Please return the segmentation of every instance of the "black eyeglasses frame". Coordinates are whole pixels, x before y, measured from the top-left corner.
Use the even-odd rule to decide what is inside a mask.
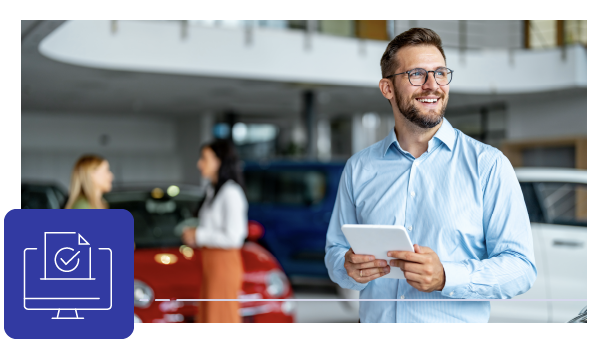
[[[449,82],[445,85],[440,85],[437,81],[435,77],[435,74],[436,70],[435,71],[431,70],[426,70],[422,68],[414,68],[414,69],[404,72],[391,75],[384,77],[388,78],[399,75],[406,74],[408,75],[408,79],[409,83],[413,86],[421,86],[425,84],[428,80],[429,73],[433,72],[433,76],[436,82],[439,86],[446,86],[450,84],[453,78],[454,77],[451,77]],[[426,76],[424,82],[420,85],[413,85],[410,79],[410,72],[411,72],[418,69],[422,69],[426,72]],[[445,68],[448,69],[452,75],[455,71],[451,69],[446,67],[441,67],[436,69]]]

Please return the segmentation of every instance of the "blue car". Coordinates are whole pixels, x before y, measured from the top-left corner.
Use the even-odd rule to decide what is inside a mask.
[[[277,161],[268,163],[256,162],[246,162],[244,169],[246,192],[249,203],[249,219],[257,221],[265,227],[265,233],[260,242],[276,257],[288,276],[293,279],[315,279],[326,280],[330,278],[324,263],[324,252],[326,235],[336,197],[339,182],[345,163],[298,162]]]

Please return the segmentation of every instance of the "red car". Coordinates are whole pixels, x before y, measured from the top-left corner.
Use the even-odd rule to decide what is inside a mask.
[[[152,323],[177,322],[194,322],[198,309],[198,301],[177,301],[176,299],[199,299],[201,282],[201,263],[199,251],[181,244],[181,230],[186,226],[196,225],[196,212],[200,206],[203,193],[199,188],[171,186],[167,188],[161,187],[153,188],[139,186],[114,190],[104,196],[108,202],[111,209],[126,209],[133,215],[134,221],[136,249],[134,259],[134,318],[136,322]],[[249,236],[242,249],[243,264],[245,270],[243,287],[239,297],[243,299],[283,299],[292,298],[293,292],[287,277],[275,258],[265,249],[255,242],[263,233],[263,227],[257,222],[249,221]],[[271,301],[265,302],[241,301],[240,312],[243,322],[294,322],[295,302]],[[169,301],[155,301],[162,298]]]

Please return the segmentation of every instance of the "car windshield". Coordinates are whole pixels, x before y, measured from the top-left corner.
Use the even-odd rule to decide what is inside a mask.
[[[244,173],[246,186],[246,195],[250,204],[262,203],[287,206],[308,206],[320,203],[324,198],[326,194],[326,176],[325,172],[317,170],[246,170]]]
[[[132,214],[134,221],[134,237],[137,248],[168,247],[181,245],[181,228],[188,223],[196,225],[196,216],[202,200],[202,195],[192,194],[180,194],[174,197],[164,196],[159,199],[154,199],[148,191],[125,191],[123,192],[111,192],[104,196],[109,205],[110,209],[126,209]]]

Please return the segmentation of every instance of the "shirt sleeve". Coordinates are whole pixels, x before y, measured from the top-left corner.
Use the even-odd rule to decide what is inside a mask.
[[[327,234],[325,252],[325,263],[331,280],[343,288],[361,291],[366,287],[367,283],[362,284],[357,282],[348,275],[344,266],[345,259],[344,255],[350,248],[349,244],[341,230],[342,225],[347,224],[356,224],[357,222],[355,207],[352,195],[352,186],[350,182],[351,174],[349,164],[351,163],[347,163],[341,177],[337,196],[332,215],[330,221]]]
[[[528,291],[536,280],[537,272],[534,259],[532,235],[527,211],[520,186],[514,171],[508,159],[501,153],[490,169],[483,195],[483,224],[486,243],[487,259],[471,259],[454,262],[443,262],[446,280],[442,295],[453,298],[474,299],[507,299]]]
[[[204,226],[199,226],[196,230],[196,235],[195,237],[197,245],[206,247],[227,249],[238,248],[242,247],[244,241],[247,235],[248,227],[247,229],[248,219],[247,214],[248,204],[242,189],[237,185],[231,185],[225,184],[214,201],[219,201],[216,206],[211,207],[218,212],[210,212],[206,214],[220,215],[219,223],[221,222],[218,227]]]

